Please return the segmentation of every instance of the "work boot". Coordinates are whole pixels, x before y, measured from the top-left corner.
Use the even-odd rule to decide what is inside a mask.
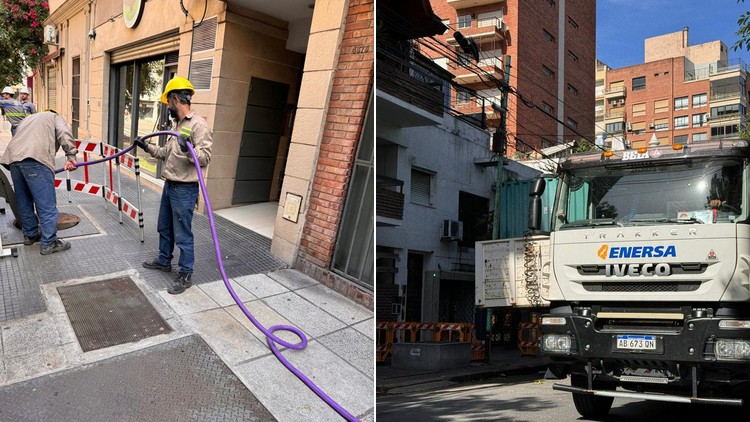
[[[179,294],[183,292],[188,288],[192,286],[191,278],[190,274],[179,273],[173,282],[173,285],[167,291],[171,294]]]
[[[49,255],[58,252],[64,251],[70,249],[71,245],[70,243],[61,239],[57,239],[54,244],[48,247],[44,247],[40,250],[41,255]]]
[[[166,272],[171,272],[171,265],[163,265],[159,263],[155,258],[153,261],[149,262],[143,262],[142,266],[145,268],[149,269],[153,269],[160,270]]]
[[[33,245],[34,244],[40,241],[41,237],[41,235],[39,235],[32,237],[28,237],[24,236],[24,240],[23,244],[27,246]]]

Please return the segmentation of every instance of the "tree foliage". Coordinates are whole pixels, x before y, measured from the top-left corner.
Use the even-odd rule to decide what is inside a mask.
[[[43,33],[42,22],[49,16],[49,5],[47,1],[35,0],[2,0],[0,7],[0,22],[4,22],[0,28],[0,50],[3,54],[0,58],[0,86],[13,85],[21,83],[26,74],[27,69],[35,69],[41,59],[46,53],[46,48],[43,43]]]
[[[592,143],[585,139],[581,139],[576,141],[575,145],[572,149],[574,153],[584,152],[591,151],[597,149],[596,145]]]

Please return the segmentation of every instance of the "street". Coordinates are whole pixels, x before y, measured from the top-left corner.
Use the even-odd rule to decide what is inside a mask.
[[[504,421],[553,422],[583,420],[575,409],[570,393],[554,391],[551,386],[556,382],[568,383],[569,381],[544,380],[540,374],[500,378],[476,383],[467,383],[447,388],[394,395],[381,396],[377,398],[376,415],[378,421],[394,422],[403,421],[413,422],[424,421]],[[740,407],[729,407],[650,402],[626,399],[615,399],[607,421],[618,421],[711,420],[721,413],[723,420],[744,420],[747,411]]]

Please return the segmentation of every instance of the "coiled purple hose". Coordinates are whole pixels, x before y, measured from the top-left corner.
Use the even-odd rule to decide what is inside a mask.
[[[240,299],[229,282],[225,272],[209,199],[198,158],[191,143],[187,141],[186,145],[193,159],[198,175],[198,179],[204,199],[218,265],[225,286],[236,303],[248,319],[265,335],[269,348],[281,363],[333,409],[348,421],[359,422],[359,420],[342,407],[324,392],[306,376],[289,362],[276,347],[276,343],[293,350],[303,350],[309,341],[302,331],[295,327],[286,325],[278,325],[266,328],[253,316]],[[86,166],[102,162],[116,158],[133,149],[135,145],[131,146],[112,156],[97,160],[77,163],[75,167]],[[276,331],[288,331],[296,335],[300,340],[299,344],[290,343],[273,334]],[[172,131],[158,131],[141,137],[142,140],[161,135],[166,135],[178,137],[179,133]],[[65,169],[59,169],[54,172],[59,173]]]

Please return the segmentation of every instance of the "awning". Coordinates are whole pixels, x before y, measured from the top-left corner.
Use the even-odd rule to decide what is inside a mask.
[[[66,48],[60,48],[55,51],[47,55],[42,58],[42,62],[44,62],[45,63],[56,59],[63,55],[64,55],[65,49]]]

